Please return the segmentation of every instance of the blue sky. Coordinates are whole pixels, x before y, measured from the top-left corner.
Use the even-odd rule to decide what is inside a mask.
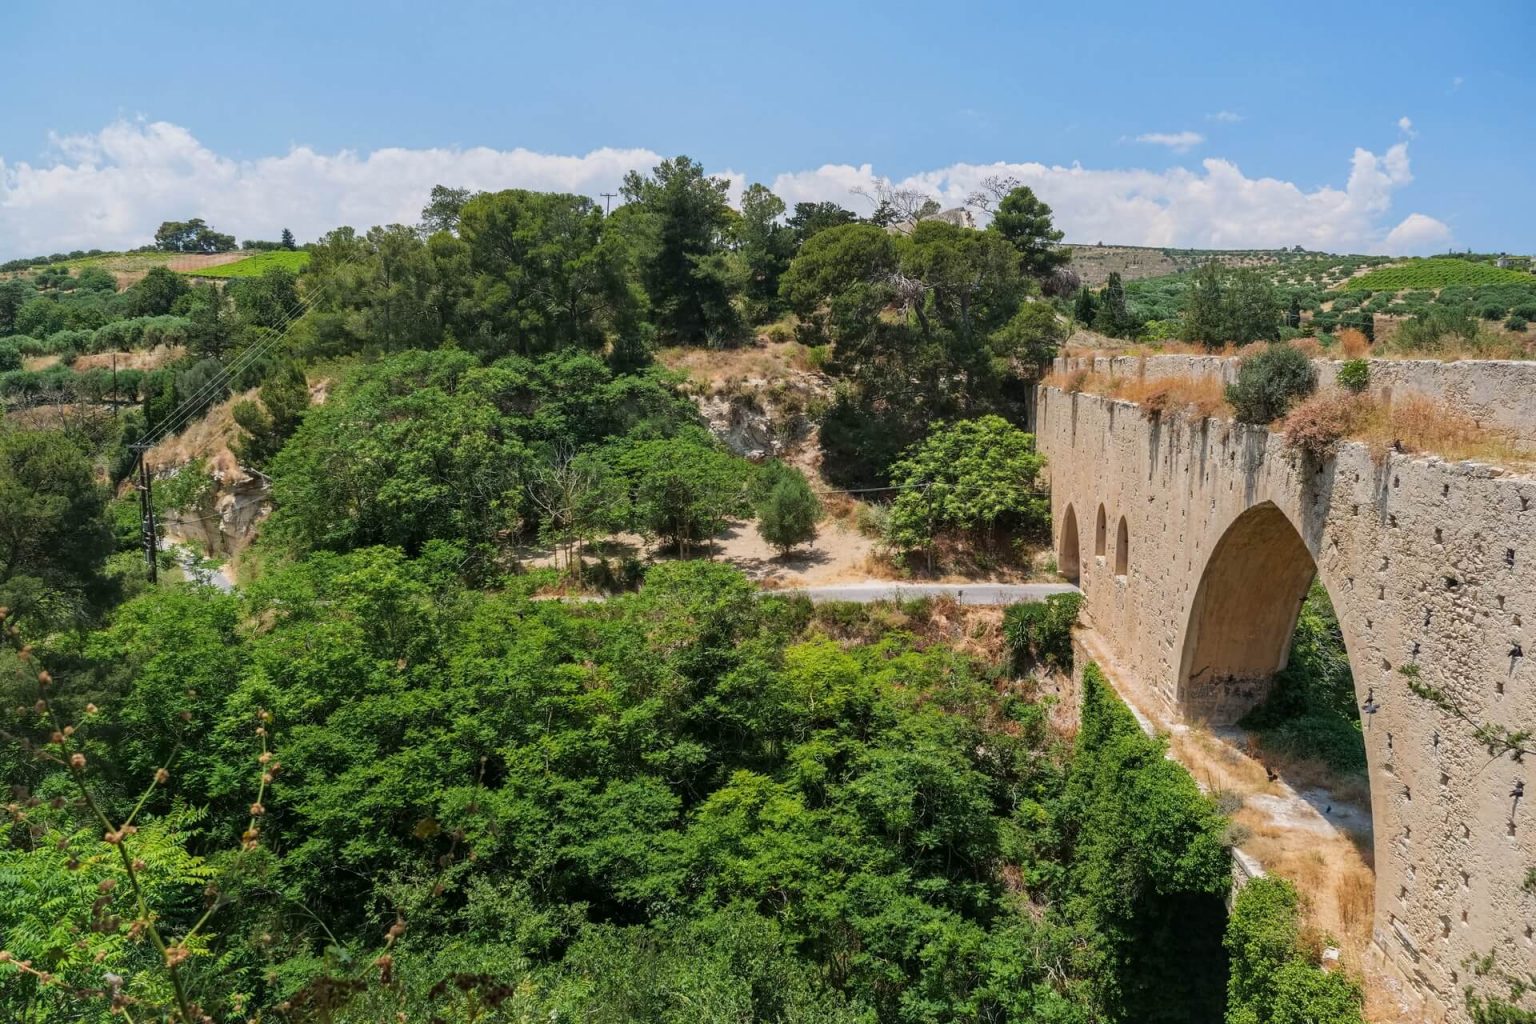
[[[203,214],[225,229],[271,236],[266,221],[290,222],[309,237],[335,222],[407,218],[436,175],[478,186],[562,187],[594,193],[612,187],[625,164],[683,151],[735,179],[780,183],[790,198],[839,198],[860,173],[917,181],[951,200],[980,172],[955,168],[1004,162],[1055,204],[1072,240],[1231,245],[1315,244],[1334,248],[1536,250],[1536,3],[1483,0],[1470,12],[1448,3],[832,4],[375,2],[79,3],[7,10],[0,33],[0,86],[12,99],[0,116],[0,256],[130,239],[167,216]],[[582,157],[607,148],[616,154],[580,165],[540,157]]]

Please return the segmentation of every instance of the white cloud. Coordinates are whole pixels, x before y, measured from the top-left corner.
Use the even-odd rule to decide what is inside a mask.
[[[615,190],[626,170],[651,168],[661,157],[647,149],[599,149],[581,156],[548,155],[521,149],[381,149],[364,154],[297,147],[282,155],[240,162],[213,152],[180,127],[162,122],[118,122],[93,135],[55,139],[53,161],[39,164],[0,161],[0,259],[82,248],[123,248],[145,244],[161,220],[198,216],[242,238],[273,238],[285,225],[307,240],[335,226],[415,221],[433,183],[483,189],[518,187],[571,191],[594,197]],[[1395,193],[1411,181],[1406,141],[1377,154],[1357,148],[1345,187],[1302,188],[1286,180],[1247,177],[1232,161],[1208,157],[1197,169],[1099,169],[1031,163],[958,164],[919,173],[891,184],[929,191],[946,207],[959,205],[988,175],[1014,175],[1050,203],[1069,240],[1164,246],[1235,248],[1291,246],[1338,251],[1430,252],[1450,244],[1446,224],[1417,212],[1394,226],[1388,216]],[[873,165],[831,165],[779,174],[770,184],[787,203],[828,199],[863,211],[867,205],[849,191],[878,177]],[[746,182],[743,174],[711,169],[730,178],[734,196]]]
[[[1430,217],[1416,213],[1395,228],[1386,217],[1395,191],[1411,182],[1406,143],[1398,143],[1379,155],[1357,148],[1345,187],[1324,186],[1308,190],[1276,178],[1249,178],[1231,161],[1208,157],[1197,170],[1176,167],[1165,171],[1092,169],[1035,163],[958,164],[889,182],[893,187],[923,189],[947,207],[959,205],[986,177],[1011,176],[1030,187],[1052,207],[1055,220],[1069,241],[1208,248],[1288,247],[1299,244],[1309,249],[1344,252],[1379,252],[1390,243],[1396,252],[1429,251],[1449,240],[1449,228]],[[861,200],[849,198],[852,187],[865,186],[876,176],[871,165],[826,165],[815,170],[781,174],[771,185],[789,205],[799,201],[832,200],[862,209]]]
[[[1174,133],[1145,133],[1134,137],[1137,142],[1166,146],[1178,153],[1183,153],[1205,141],[1204,136],[1196,132],[1187,130]]]
[[[1417,132],[1414,127],[1412,120],[1406,116],[1402,116],[1397,120],[1397,125],[1401,133],[1407,138],[1412,139],[1417,137]]]
[[[1452,91],[1459,90],[1463,85],[1465,81],[1464,77],[1459,75],[1453,77],[1451,80],[1451,87]]]
[[[1245,119],[1243,115],[1230,111],[1222,110],[1217,112],[1206,115],[1206,120],[1223,123],[1237,123],[1241,122]]]
[[[1447,248],[1452,236],[1450,227],[1438,219],[1416,212],[1410,214],[1387,234],[1383,242],[1383,250],[1390,255],[1422,254]]]
[[[326,154],[301,145],[280,156],[239,162],[210,151],[182,127],[163,122],[120,121],[93,135],[53,139],[58,158],[50,164],[8,163],[0,153],[0,250],[6,258],[82,248],[120,248],[146,244],[160,221],[197,216],[242,238],[274,238],[285,225],[307,240],[343,223],[363,229],[376,223],[415,223],[432,186],[439,183],[478,189],[515,187],[572,191],[593,196],[616,189],[626,171],[653,167],[662,157],[650,150],[602,148],[581,156],[548,155],[525,150],[384,148],[366,154],[344,151]]]

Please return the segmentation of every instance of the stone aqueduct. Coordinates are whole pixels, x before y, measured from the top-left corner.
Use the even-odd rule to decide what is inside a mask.
[[[1521,978],[1536,972],[1536,897],[1523,883],[1536,861],[1536,807],[1514,793],[1532,781],[1530,767],[1480,747],[1465,724],[1411,693],[1402,666],[1415,664],[1422,680],[1452,695],[1472,718],[1513,728],[1536,728],[1536,650],[1528,630],[1536,624],[1536,480],[1481,465],[1394,454],[1379,462],[1360,444],[1347,444],[1321,467],[1296,464],[1278,435],[1222,421],[1152,420],[1132,403],[1043,387],[1037,392],[1036,433],[1049,467],[1058,561],[1085,593],[1084,622],[1143,691],[1152,691],[1185,719],[1229,724],[1265,694],[1269,677],[1287,662],[1289,640],[1314,571],[1328,590],[1340,619],[1359,702],[1375,710],[1364,717],[1373,816],[1376,874],[1374,944],[1423,997],[1425,1019],[1460,1019],[1470,958],[1493,954],[1500,969]],[[1528,437],[1535,426],[1536,366],[1482,363],[1382,366],[1375,379],[1432,391]],[[1158,357],[1117,361],[1121,373],[1231,373],[1220,360]]]

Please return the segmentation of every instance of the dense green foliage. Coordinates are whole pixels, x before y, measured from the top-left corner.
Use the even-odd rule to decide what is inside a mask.
[[[1263,275],[1253,270],[1228,270],[1211,263],[1204,266],[1195,273],[1184,304],[1182,328],[1183,339],[1211,347],[1219,347],[1228,343],[1242,345],[1257,341],[1273,341],[1278,339],[1283,320],[1279,294]]]
[[[1352,359],[1344,362],[1339,368],[1336,378],[1336,382],[1341,388],[1354,394],[1360,394],[1367,390],[1370,384],[1370,362],[1366,359]]]
[[[1239,365],[1236,379],[1226,387],[1226,396],[1239,423],[1268,424],[1281,417],[1297,401],[1312,393],[1316,386],[1316,372],[1308,357],[1297,348],[1283,344],[1271,344],[1258,353],[1243,358]]]
[[[979,232],[939,220],[921,220],[906,234],[893,234],[873,224],[851,224],[823,229],[806,242],[783,277],[783,293],[798,317],[801,342],[832,347],[827,369],[843,381],[820,432],[827,475],[844,486],[878,485],[893,479],[891,465],[902,451],[923,437],[932,421],[993,413],[1016,420],[1023,418],[1018,400],[1065,339],[1065,329],[1050,305],[1027,300],[1035,286],[1023,270],[1029,261],[1000,230]]]
[[[1068,917],[1089,930],[1091,955],[1100,966],[1093,983],[1095,998],[1108,1019],[1145,1022],[1216,1019],[1223,999],[1225,968],[1220,942],[1224,912],[1222,900],[1230,883],[1230,861],[1224,842],[1225,821],[1182,768],[1166,758],[1164,744],[1145,735],[1128,709],[1116,698],[1097,666],[1089,663],[1082,672],[1081,723],[1059,819],[1075,852],[1067,871],[1065,909]]]
[[[1358,987],[1340,971],[1326,972],[1308,957],[1302,946],[1299,925],[1299,896],[1288,881],[1265,876],[1248,882],[1237,895],[1224,944],[1232,962],[1225,1024],[1363,1024],[1362,996]]]
[[[1203,1020],[1195,1008],[1220,997],[1220,973],[1187,970],[1193,935],[1215,944],[1220,918],[1189,928],[1226,876],[1220,817],[1101,687],[1091,692],[1078,750],[1068,758],[1034,703],[996,692],[989,668],[908,632],[926,613],[758,599],[736,571],[702,561],[654,568],[641,593],[598,606],[529,601],[524,588],[466,591],[452,570],[463,549],[437,543],[413,561],[388,548],[319,555],[270,571],[242,596],[166,586],[126,603],[78,655],[58,712],[84,728],[89,782],[116,816],[160,765],[170,763],[169,782],[151,788],[130,844],[161,929],[180,936],[202,912],[202,890],[225,894],[180,977],[215,1014],[289,1001],[295,1020],[320,1020],[317,1000],[336,999],[331,1020],[465,1018],[467,993],[503,1000],[502,1013],[672,1022],[685,1004],[756,1021]],[[12,822],[0,859],[0,924],[10,951],[87,989],[112,971],[129,998],[163,1006],[170,997],[154,957],[130,937],[124,870],[70,803],[43,800]],[[13,1016],[29,1003],[34,1019],[108,1021],[107,999],[79,999],[12,973],[0,999]],[[6,675],[5,729],[34,730],[28,682]],[[12,779],[44,797],[61,792],[67,770],[23,760]],[[230,854],[263,771],[271,774],[251,851]],[[1180,985],[1148,986],[1157,972],[1183,975]],[[388,949],[388,983],[370,963]],[[1185,937],[1159,935],[1177,915]]]
[[[112,595],[102,574],[105,558],[115,547],[105,514],[107,494],[96,479],[87,451],[60,433],[0,428],[0,604],[55,628],[83,622]]]
[[[1013,604],[1006,609],[1003,626],[1004,636],[1013,655],[1015,667],[1022,668],[1034,663],[1071,672],[1073,664],[1072,630],[1083,601],[1081,593],[1064,593],[1050,596],[1043,601],[1033,601]]]
[[[927,438],[904,454],[892,467],[892,478],[901,489],[890,510],[888,537],[899,549],[931,549],[934,541],[945,534],[958,535],[993,545],[1001,534],[1036,536],[1048,529],[1049,504],[1038,483],[1045,459],[1035,451],[1034,437],[995,415],[936,426]]]
[[[1322,582],[1315,580],[1302,606],[1290,645],[1288,665],[1276,675],[1269,697],[1243,717],[1239,725],[1260,735],[1265,747],[1296,757],[1319,758],[1336,771],[1363,773],[1367,765],[1357,697],[1340,626]]]

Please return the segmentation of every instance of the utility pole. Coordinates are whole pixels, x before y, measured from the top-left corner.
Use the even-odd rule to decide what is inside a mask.
[[[158,574],[157,558],[158,554],[158,536],[152,496],[152,475],[147,464],[147,452],[150,446],[140,443],[130,446],[138,455],[140,478],[138,487],[141,501],[141,518],[142,538],[147,564],[148,579],[152,584],[157,582]]]
[[[605,217],[609,214],[611,205],[611,199],[616,197],[616,193],[605,192],[600,194],[605,200]]]

